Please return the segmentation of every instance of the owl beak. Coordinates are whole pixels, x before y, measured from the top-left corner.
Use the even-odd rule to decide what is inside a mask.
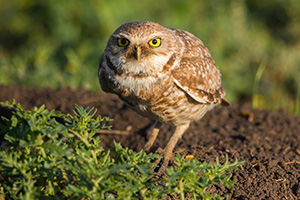
[[[136,46],[135,48],[136,52],[135,50],[135,56],[138,63],[140,62],[141,54],[141,46]]]

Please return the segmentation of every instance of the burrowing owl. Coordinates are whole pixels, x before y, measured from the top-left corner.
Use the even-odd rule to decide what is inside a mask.
[[[167,28],[153,22],[132,22],[121,25],[110,37],[105,50],[101,58],[100,63],[98,76],[102,89],[106,92],[116,94],[134,110],[141,115],[148,117],[156,121],[153,131],[145,147],[146,152],[150,149],[158,134],[161,123],[169,123],[176,126],[175,132],[170,139],[167,145],[163,151],[164,156],[164,160],[160,170],[164,170],[172,156],[172,152],[178,140],[188,128],[190,123],[203,117],[205,113],[216,105],[224,102],[225,92],[221,85],[221,75],[207,48],[204,45],[201,40],[190,33],[182,30]]]

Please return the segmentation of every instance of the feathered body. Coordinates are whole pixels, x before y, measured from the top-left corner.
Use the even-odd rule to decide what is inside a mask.
[[[175,126],[188,123],[194,120],[198,120],[214,105],[220,103],[225,94],[221,84],[221,75],[213,60],[208,50],[199,39],[186,31],[166,28],[158,24],[151,22],[134,22],[121,25],[111,36],[109,40],[104,53],[101,58],[99,72],[99,78],[103,91],[116,94],[134,110],[142,115],[161,122],[171,123]],[[131,43],[125,47],[121,47],[117,45],[118,38],[127,38]],[[158,47],[152,47],[147,43],[154,38],[161,38],[161,45]],[[141,45],[141,54],[140,63],[136,59],[135,45]]]
[[[168,160],[176,143],[192,121],[197,120],[203,117],[205,113],[216,105],[221,103],[224,96],[225,92],[221,85],[221,75],[208,50],[200,40],[192,34],[182,30],[172,29],[164,27],[156,23],[150,22],[131,22],[121,26],[110,36],[105,50],[100,61],[99,74],[99,79],[102,89],[106,92],[116,94],[134,110],[140,114],[163,123],[169,123],[174,124],[177,128],[173,136],[173,143],[171,140],[167,146],[164,153]],[[153,141],[145,148],[149,150],[157,135],[158,131],[149,139]]]

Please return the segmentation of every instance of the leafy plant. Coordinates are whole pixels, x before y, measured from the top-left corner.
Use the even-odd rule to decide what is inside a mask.
[[[259,84],[261,80],[262,76],[266,66],[266,59],[264,59],[262,63],[259,66],[256,72],[253,84],[252,93],[252,104],[253,108],[259,108],[259,96],[260,98],[259,89]]]
[[[202,163],[194,159],[187,159],[187,161],[183,161],[182,157],[177,153],[175,162],[176,166],[167,169],[168,178],[166,178],[166,183],[168,187],[168,191],[172,194],[172,193],[176,193],[180,194],[182,200],[185,198],[185,193],[188,193],[192,195],[193,199],[223,199],[217,195],[213,196],[205,190],[212,185],[220,183],[225,185],[230,188],[233,188],[235,181],[229,181],[232,176],[230,170],[234,169],[236,170],[239,166],[243,165],[244,161],[240,162],[236,159],[234,163],[230,163],[228,160],[228,156],[226,156],[226,161],[223,166],[219,161],[216,157],[216,164],[214,165],[204,162]],[[202,174],[202,176],[199,175]]]
[[[13,102],[0,104],[11,108],[13,112],[10,119],[2,117],[3,123],[0,123],[0,137],[4,138],[0,147],[0,199],[124,199],[156,199],[163,198],[167,195],[180,194],[183,200],[188,192],[195,199],[222,199],[216,195],[212,197],[205,189],[216,183],[232,187],[234,182],[230,181],[231,175],[230,170],[235,169],[244,162],[229,163],[228,158],[223,166],[217,161],[214,166],[207,163],[201,163],[193,159],[186,160],[180,155],[176,155],[175,167],[167,168],[167,177],[157,176],[150,171],[157,166],[152,162],[161,156],[155,154],[142,152],[135,152],[116,143],[111,149],[105,149],[100,146],[100,140],[97,135],[98,129],[107,129],[111,128],[105,124],[110,118],[100,116],[93,118],[97,110],[77,106],[73,115],[59,112],[53,110],[49,111],[43,106],[29,111],[23,110],[22,106]]]

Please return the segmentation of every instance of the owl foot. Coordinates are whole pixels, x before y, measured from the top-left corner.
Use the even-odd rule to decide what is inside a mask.
[[[162,164],[158,170],[158,174],[162,174],[166,172],[165,171],[168,166],[170,158],[164,158],[162,162]]]
[[[154,161],[154,163],[158,166],[155,168],[151,170],[157,172],[158,175],[160,175],[164,173],[166,168],[168,167],[169,162],[172,157],[172,153],[169,155],[166,154],[165,150],[161,149],[163,148],[158,148],[155,153],[160,155],[161,156],[163,157],[161,158],[160,158]]]
[[[163,157],[162,163],[158,171],[158,174],[161,174],[165,172],[165,170],[167,167],[171,158],[172,158],[173,153],[172,153],[175,146],[177,142],[182,135],[189,126],[189,124],[185,124],[183,125],[177,126],[175,131],[171,138],[170,139],[164,150],[163,150],[159,148],[156,152],[157,153],[164,156]],[[159,159],[154,162],[157,164],[161,163],[161,159]]]
[[[162,157],[164,156],[164,150],[163,149],[159,147],[155,152],[155,153],[160,155]],[[159,165],[159,164],[162,159],[162,158],[159,158],[155,160],[154,163],[158,165]]]

